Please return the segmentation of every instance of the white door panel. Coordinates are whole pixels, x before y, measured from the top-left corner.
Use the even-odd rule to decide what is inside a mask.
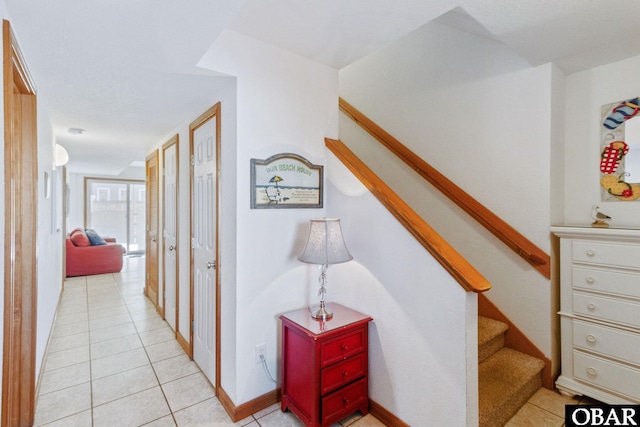
[[[216,323],[216,240],[216,197],[216,161],[216,118],[212,117],[194,130],[193,135],[194,168],[193,209],[193,247],[193,307],[194,311],[193,338],[193,358],[213,385],[215,384],[216,350],[215,339]]]
[[[177,326],[176,322],[177,306],[176,290],[177,282],[177,207],[176,203],[177,191],[177,139],[176,142],[168,147],[164,151],[164,243],[164,251],[165,311],[165,319],[175,332]]]

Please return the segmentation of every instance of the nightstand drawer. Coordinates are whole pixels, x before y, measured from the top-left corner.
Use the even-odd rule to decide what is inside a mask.
[[[577,288],[621,295],[631,296],[640,298],[640,273],[627,273],[602,269],[594,269],[574,266],[572,270],[572,285],[574,289]]]
[[[602,242],[582,241],[578,240],[573,242],[573,260],[576,261],[625,267],[640,268],[640,245],[607,243]]]
[[[364,376],[367,371],[367,363],[366,354],[362,353],[360,354],[326,368],[322,370],[321,377],[321,394],[323,395]]]
[[[368,398],[367,382],[365,378],[363,378],[355,383],[326,396],[322,400],[322,422],[323,424],[330,419],[335,418],[337,414],[344,413],[349,413],[352,409],[354,410]]]
[[[640,374],[640,370],[585,354],[578,352],[574,352],[574,376],[581,380],[628,396],[634,399],[640,399]]]
[[[364,350],[365,348],[365,330],[362,328],[352,333],[346,334],[334,339],[321,343],[321,366],[324,367],[339,361],[343,360]]]
[[[590,323],[574,320],[573,323],[573,342],[575,347],[587,350],[628,362],[640,365],[640,335]]]
[[[608,298],[575,292],[573,294],[573,312],[594,318],[616,322],[637,327],[640,327],[640,304],[629,301]]]

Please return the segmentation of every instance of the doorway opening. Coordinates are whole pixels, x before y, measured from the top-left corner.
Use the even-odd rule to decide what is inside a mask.
[[[145,253],[146,220],[145,216],[146,202],[146,192],[145,181],[131,180],[117,180],[86,177],[85,182],[85,227],[95,229],[98,234],[116,238],[117,242],[123,245],[130,256],[141,255]]]

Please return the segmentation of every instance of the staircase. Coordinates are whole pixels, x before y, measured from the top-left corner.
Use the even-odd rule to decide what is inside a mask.
[[[545,363],[541,360],[506,347],[504,347],[505,337],[508,327],[505,323],[484,317],[479,316],[478,327],[479,395],[479,427],[486,427],[502,426],[512,418],[516,413],[542,385],[541,373]]]

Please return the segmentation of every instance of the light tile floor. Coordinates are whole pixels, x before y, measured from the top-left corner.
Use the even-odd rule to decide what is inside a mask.
[[[188,426],[301,427],[302,423],[290,412],[282,413],[277,404],[236,423],[232,422],[215,396],[212,388],[196,364],[185,355],[168,324],[159,317],[150,301],[143,295],[144,277],[144,257],[126,258],[122,273],[71,278],[66,281],[40,381],[34,426],[67,427]],[[568,398],[548,389],[540,389],[508,423],[506,427],[543,426],[564,427],[564,404],[595,403],[588,398]],[[384,425],[370,414],[364,417],[357,413],[334,426],[378,427]]]
[[[213,389],[196,364],[187,357],[175,339],[175,335],[166,322],[160,318],[151,302],[143,295],[144,277],[144,257],[134,258],[125,257],[122,273],[72,278],[66,280],[40,380],[34,426],[63,427],[194,426],[298,427],[303,425],[291,412],[282,413],[277,404],[234,424],[215,396]],[[384,426],[372,416],[353,415],[335,426],[372,427]]]
[[[506,427],[565,427],[565,405],[577,405],[598,404],[600,403],[588,397],[579,396],[573,397],[563,396],[558,392],[542,388],[536,392],[511,420],[506,425]]]

